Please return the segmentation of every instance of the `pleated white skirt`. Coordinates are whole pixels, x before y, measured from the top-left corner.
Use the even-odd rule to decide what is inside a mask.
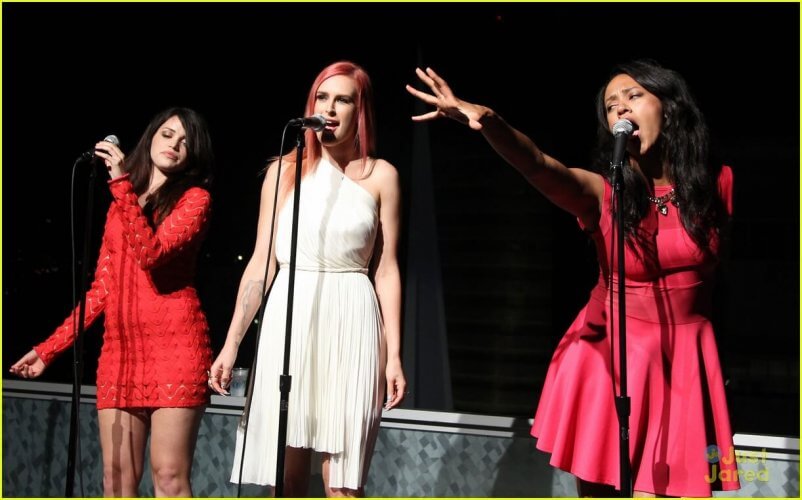
[[[296,271],[289,373],[292,378],[288,411],[287,446],[310,449],[331,455],[328,487],[356,489],[364,485],[379,426],[386,383],[384,377],[386,358],[380,311],[373,286],[364,272],[299,270]],[[275,485],[280,394],[279,377],[283,369],[287,303],[288,269],[281,269],[268,299],[265,321],[262,326],[242,471],[242,483]],[[241,424],[238,429],[231,481],[237,483],[239,479],[244,430]]]

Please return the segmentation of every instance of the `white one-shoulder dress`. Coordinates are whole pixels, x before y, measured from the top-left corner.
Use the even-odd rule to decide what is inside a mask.
[[[288,410],[287,445],[331,454],[329,487],[356,489],[364,485],[379,426],[385,389],[384,371],[386,360],[383,324],[374,287],[367,274],[378,230],[378,205],[371,194],[322,158],[315,169],[301,183],[298,241],[293,309],[290,367],[292,379]],[[280,211],[277,222],[276,257],[280,267],[266,306],[266,313],[261,332],[242,472],[242,482],[275,486],[279,403],[279,377],[283,369],[293,202],[291,192]],[[239,426],[231,482],[238,482],[244,430]]]

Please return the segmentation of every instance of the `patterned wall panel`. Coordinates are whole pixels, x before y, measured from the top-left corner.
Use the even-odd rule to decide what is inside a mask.
[[[472,435],[382,428],[374,455],[366,491],[372,496],[412,496],[455,497],[478,496],[489,497],[576,496],[576,490],[571,476],[548,466],[546,455],[534,451],[534,440],[527,438],[504,438]]]
[[[534,441],[528,437],[501,437],[387,427],[381,428],[365,492],[371,497],[569,497],[577,495],[573,477],[548,465],[548,456],[534,449]],[[64,497],[69,427],[69,402],[7,395],[3,397],[3,497]],[[193,492],[198,497],[236,497],[236,486],[228,481],[234,457],[234,437],[239,418],[232,412],[217,413],[210,409],[203,418],[195,453],[192,478]],[[799,461],[770,460],[741,464],[743,488],[735,496],[746,497],[799,497]],[[76,477],[76,493],[91,497],[102,497],[102,465],[97,433],[96,412],[94,404],[81,404],[81,473],[83,487]],[[153,490],[148,459],[140,489],[141,496],[153,496]],[[268,492],[264,487],[243,486],[242,497],[265,497]],[[310,495],[321,496],[323,492],[319,470],[313,473]]]

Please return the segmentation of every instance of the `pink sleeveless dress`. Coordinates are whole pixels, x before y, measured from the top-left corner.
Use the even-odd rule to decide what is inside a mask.
[[[677,207],[668,202],[666,216],[654,210],[640,225],[646,236],[643,243],[625,250],[628,378],[628,392],[631,399],[630,436],[630,457],[635,490],[671,496],[711,497],[711,491],[739,489],[737,467],[731,455],[733,444],[722,376],[711,320],[711,289],[716,257],[704,256],[682,226]],[[599,228],[593,235],[601,268],[599,280],[590,298],[560,342],[550,364],[531,432],[539,449],[551,453],[550,464],[587,481],[608,484],[620,489],[618,427],[610,369],[611,332],[614,352],[615,390],[619,391],[617,256],[613,255],[613,314],[611,322],[607,280],[612,219],[611,207],[612,187],[605,182],[604,204]],[[719,177],[719,192],[728,213],[732,213],[732,171],[725,165]],[[671,186],[657,187],[655,197],[669,194]],[[717,252],[718,241],[712,243],[713,253]]]

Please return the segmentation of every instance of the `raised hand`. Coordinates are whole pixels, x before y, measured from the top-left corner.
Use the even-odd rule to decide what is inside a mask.
[[[416,73],[420,80],[431,89],[432,94],[425,93],[406,84],[406,91],[428,104],[436,107],[436,109],[425,114],[413,116],[412,121],[426,121],[445,116],[467,125],[474,130],[482,130],[482,125],[479,120],[485,115],[487,108],[458,99],[453,93],[446,81],[429,68],[424,71],[416,67]]]
[[[95,146],[95,155],[103,159],[110,176],[112,179],[123,175],[124,160],[125,156],[118,146],[108,141],[100,141]]]

